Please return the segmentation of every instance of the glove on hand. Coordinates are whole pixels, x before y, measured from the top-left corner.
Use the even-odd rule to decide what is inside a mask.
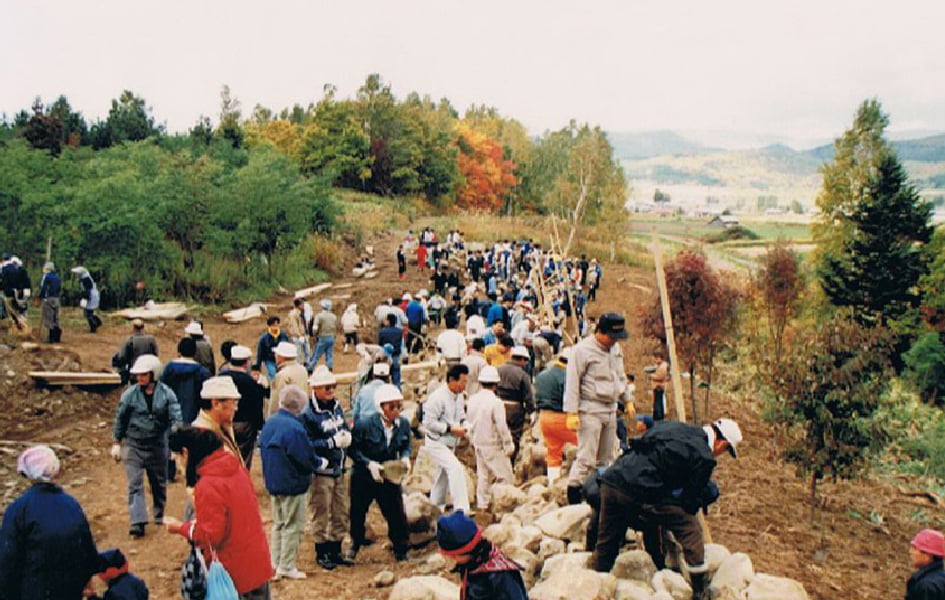
[[[381,473],[381,465],[373,460],[368,463],[368,468],[372,477],[376,483],[382,483],[383,479]]]
[[[568,430],[575,431],[579,429],[580,423],[580,416],[576,413],[567,413],[565,425]]]
[[[351,442],[351,436],[349,432],[345,430],[339,430],[333,435],[332,439],[335,447],[339,448],[344,449],[350,446]]]
[[[121,443],[114,443],[110,449],[110,454],[111,458],[117,462],[120,462],[121,458]]]
[[[408,457],[402,457],[401,461],[407,473],[409,473],[411,467],[410,458]]]

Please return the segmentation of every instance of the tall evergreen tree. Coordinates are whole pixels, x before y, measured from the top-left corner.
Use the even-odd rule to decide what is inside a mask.
[[[892,146],[883,136],[888,120],[877,100],[871,99],[860,105],[852,128],[835,141],[835,159],[822,167],[823,187],[817,199],[822,216],[813,229],[819,246],[816,270],[821,287],[833,305],[851,308],[857,320],[864,324],[885,323],[900,318],[919,304],[917,283],[928,268],[924,246],[930,239],[933,230],[930,225],[931,205],[920,198],[907,176]]]

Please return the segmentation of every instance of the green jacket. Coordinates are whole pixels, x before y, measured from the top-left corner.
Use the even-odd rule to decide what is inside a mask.
[[[182,422],[181,410],[174,391],[164,383],[156,382],[151,410],[149,410],[143,393],[138,383],[125,390],[120,399],[113,430],[115,440],[119,442],[126,439],[137,445],[151,444],[164,439],[172,426]]]
[[[535,394],[537,401],[538,410],[550,410],[558,412],[563,412],[563,401],[566,378],[566,370],[556,363],[554,363],[536,376],[535,383]]]

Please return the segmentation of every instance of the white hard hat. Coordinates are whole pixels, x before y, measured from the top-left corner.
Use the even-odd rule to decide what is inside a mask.
[[[297,358],[298,353],[297,348],[292,342],[282,341],[274,348],[274,354],[291,359]]]
[[[372,372],[374,376],[390,376],[390,365],[385,362],[379,362],[374,364],[372,368]]]
[[[478,376],[478,381],[481,383],[496,383],[500,382],[500,377],[495,366],[488,365],[483,367]]]
[[[307,381],[311,387],[316,387],[328,385],[333,385],[337,383],[335,376],[325,365],[319,365],[313,372]]]
[[[203,331],[202,327],[200,323],[195,321],[191,321],[185,328],[185,333],[189,335],[202,335]]]
[[[233,380],[229,375],[211,377],[204,381],[201,389],[200,396],[203,399],[221,399],[240,398],[241,396]]]
[[[231,348],[231,354],[230,352],[231,359],[238,360],[245,360],[251,358],[251,351],[248,347],[240,345],[236,345]]]
[[[402,300],[412,300],[412,298],[411,294],[407,293],[404,293],[402,297]]]
[[[527,348],[521,345],[516,345],[518,346],[514,346],[511,352],[511,357],[516,358],[522,358],[529,359],[530,355]]]
[[[393,384],[383,384],[375,391],[374,398],[378,410],[381,410],[381,405],[388,402],[401,401],[403,400],[403,396],[400,390]]]
[[[729,452],[733,457],[737,457],[737,446],[743,439],[742,433],[739,426],[733,419],[723,418],[714,422],[714,426],[718,429],[724,439],[729,442]]]
[[[333,305],[332,306],[332,301],[329,299],[325,298],[320,301],[320,305],[323,309],[327,310],[331,310]]]
[[[129,373],[133,375],[144,374],[149,372],[153,373],[155,378],[157,377],[161,368],[162,364],[159,358],[152,354],[143,354],[138,356],[131,368],[130,367]]]

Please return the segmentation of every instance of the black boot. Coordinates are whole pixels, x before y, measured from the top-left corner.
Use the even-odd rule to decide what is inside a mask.
[[[707,584],[707,573],[690,573],[690,578],[691,586],[693,591],[692,600],[709,600],[710,596]]]
[[[573,505],[578,504],[582,502],[582,490],[581,486],[567,486],[567,498],[569,505]]]
[[[334,570],[337,564],[333,561],[333,557],[331,553],[331,542],[327,543],[315,543],[316,559],[316,563],[325,570]]]
[[[337,565],[347,567],[355,566],[353,560],[349,560],[342,555],[341,549],[342,541],[337,541],[335,542],[330,542],[332,556],[331,557],[332,561]]]

